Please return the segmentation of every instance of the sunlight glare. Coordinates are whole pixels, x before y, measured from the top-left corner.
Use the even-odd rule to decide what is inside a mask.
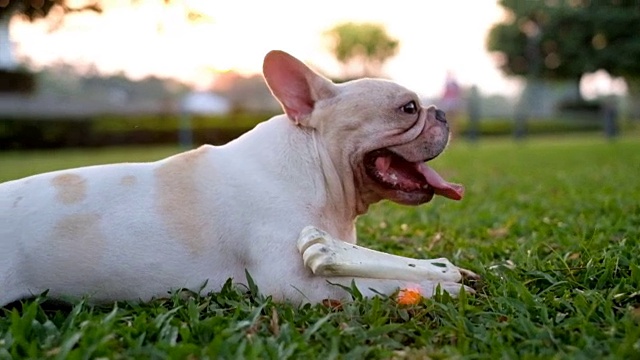
[[[12,37],[19,55],[30,58],[38,66],[61,61],[76,64],[90,64],[103,73],[123,72],[134,79],[152,75],[177,78],[207,88],[217,72],[233,70],[246,74],[260,72],[263,55],[272,49],[281,49],[289,52],[331,76],[340,75],[340,67],[328,50],[322,34],[337,23],[348,21],[381,23],[386,26],[389,33],[400,40],[401,47],[397,56],[389,61],[385,69],[388,76],[411,88],[431,96],[439,94],[447,71],[452,71],[463,85],[479,84],[480,88],[489,93],[508,93],[513,91],[513,81],[508,81],[499,73],[490,55],[486,53],[484,39],[489,27],[504,15],[494,0],[463,0],[419,2],[403,0],[390,3],[386,1],[351,1],[329,0],[315,3],[312,9],[307,2],[291,0],[256,1],[252,0],[224,1],[187,0],[164,6],[161,0],[141,0],[132,5],[126,0],[105,1],[103,14],[72,14],[67,16],[62,27],[54,32],[48,32],[46,21],[28,25],[22,21],[12,21]],[[205,21],[188,22],[186,15],[190,10],[205,14]]]

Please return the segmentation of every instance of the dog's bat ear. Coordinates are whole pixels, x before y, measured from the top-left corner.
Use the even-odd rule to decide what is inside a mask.
[[[313,111],[315,104],[318,100],[326,99],[334,96],[336,92],[336,86],[329,80],[315,72],[294,57],[283,51],[275,50],[268,53],[265,57],[263,65],[263,73],[265,80],[273,95],[280,103],[284,111],[291,120],[298,124],[310,126],[309,122],[310,116]]]

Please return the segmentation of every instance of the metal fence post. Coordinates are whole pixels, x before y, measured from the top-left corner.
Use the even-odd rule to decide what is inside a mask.
[[[619,131],[617,122],[618,120],[618,112],[616,104],[613,100],[609,100],[604,103],[602,115],[603,117],[603,126],[604,134],[606,138],[611,139],[617,137]]]
[[[191,119],[192,115],[186,111],[180,111],[180,121],[178,137],[180,148],[187,150],[193,148],[193,142],[192,123]]]
[[[468,132],[468,139],[471,141],[476,141],[479,136],[480,102],[480,96],[478,88],[475,84],[469,89],[468,108],[468,115],[469,119]]]

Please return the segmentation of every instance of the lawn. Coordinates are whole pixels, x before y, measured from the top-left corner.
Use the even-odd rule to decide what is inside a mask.
[[[399,306],[393,298],[362,299],[353,291],[354,300],[337,309],[319,305],[294,306],[274,303],[259,293],[259,283],[245,294],[228,285],[221,293],[200,296],[183,292],[145,305],[121,303],[104,307],[94,307],[82,302],[68,306],[42,304],[42,299],[26,301],[23,305],[0,310],[0,358],[58,358],[62,359],[111,358],[160,359],[236,358],[313,359],[349,358],[418,359],[424,358],[505,359],[639,359],[640,351],[640,139],[623,138],[611,143],[595,137],[533,139],[517,143],[507,140],[455,144],[433,164],[447,179],[466,184],[466,197],[461,203],[438,198],[426,206],[412,208],[386,203],[377,204],[358,224],[360,243],[373,248],[413,257],[447,257],[458,265],[478,272],[484,278],[475,295],[464,294],[457,300],[443,294],[411,306]],[[150,148],[16,153],[0,153],[0,181],[38,172],[85,164],[156,159],[176,151],[172,148]]]

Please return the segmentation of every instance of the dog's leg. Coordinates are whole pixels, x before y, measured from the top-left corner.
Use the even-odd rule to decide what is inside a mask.
[[[380,279],[388,279],[421,282],[426,281],[431,281],[435,283],[456,283],[462,280],[463,276],[471,278],[479,278],[473,272],[460,269],[452,264],[445,258],[422,260],[403,257],[384,253],[341,241],[333,238],[325,232],[313,227],[307,227],[301,232],[298,242],[298,248],[303,256],[304,265],[310,268],[315,275],[328,276],[347,276],[359,278]]]

